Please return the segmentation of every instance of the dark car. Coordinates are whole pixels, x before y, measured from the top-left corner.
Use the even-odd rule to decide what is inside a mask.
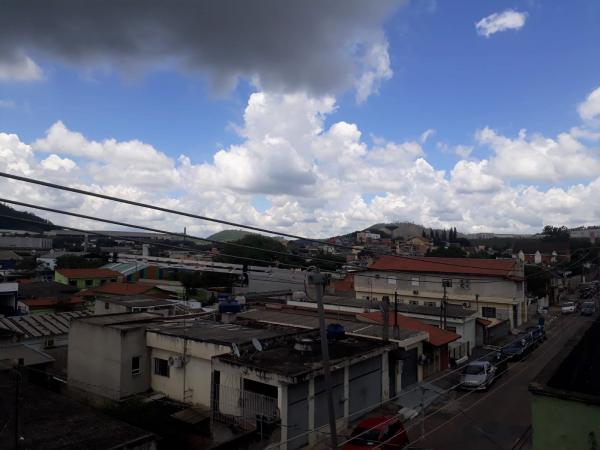
[[[532,338],[535,345],[538,345],[546,339],[546,336],[544,328],[538,325],[539,326],[531,326],[527,327],[525,331],[530,334]]]
[[[591,316],[595,314],[596,310],[596,306],[594,302],[584,302],[582,305],[580,314],[584,316]]]
[[[506,345],[501,348],[501,352],[509,358],[516,360],[521,359],[524,357],[533,349],[534,343],[532,336],[528,333],[520,335],[512,342]]]
[[[351,440],[342,447],[342,450],[358,450],[373,449],[384,450],[401,449],[409,443],[407,433],[402,423],[397,417],[391,416],[378,416],[364,419],[355,427],[351,435]]]

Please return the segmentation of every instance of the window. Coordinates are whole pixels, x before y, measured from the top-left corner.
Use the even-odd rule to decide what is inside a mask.
[[[446,326],[446,329],[447,331],[456,332],[456,327],[448,326]]]
[[[77,281],[75,280],[69,280],[69,285],[72,286],[77,286]]]
[[[110,304],[109,302],[105,302],[104,304],[105,310],[111,309],[110,308]]]
[[[141,363],[141,358],[140,356],[136,356],[131,359],[132,376],[136,376],[141,374],[141,368],[140,361]],[[168,366],[167,364],[167,368],[168,370]]]
[[[488,318],[496,318],[496,308],[492,307],[482,307],[482,316]]]
[[[88,287],[93,285],[93,280],[85,280],[85,286],[87,286]]]
[[[154,358],[154,374],[161,376],[168,377],[170,376],[169,365],[168,360],[158,358]]]
[[[414,287],[418,287],[419,285],[419,277],[412,277],[411,281],[411,285]]]
[[[411,300],[410,299],[409,304],[414,305],[418,305],[419,303],[419,302],[415,300]]]
[[[387,276],[387,281],[389,285],[396,285],[396,278],[391,276],[389,276],[388,278]]]
[[[50,348],[54,347],[54,342],[53,338],[47,338],[44,344],[45,349],[46,348]]]
[[[463,289],[470,289],[470,280],[468,279],[461,279],[460,282],[460,287]]]
[[[424,305],[430,307],[435,307],[437,306],[436,302],[432,302],[428,301],[429,302],[425,302]]]

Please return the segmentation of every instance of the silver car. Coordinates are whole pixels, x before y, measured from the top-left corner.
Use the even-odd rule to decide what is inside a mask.
[[[496,373],[496,367],[488,361],[474,361],[467,364],[463,369],[461,375],[461,388],[465,389],[484,390],[490,386],[494,380]]]

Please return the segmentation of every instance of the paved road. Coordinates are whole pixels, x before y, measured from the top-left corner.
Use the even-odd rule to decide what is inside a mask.
[[[528,432],[531,421],[531,401],[528,389],[528,384],[552,358],[560,352],[565,342],[579,330],[594,319],[582,317],[577,314],[559,318],[548,332],[548,339],[523,361],[511,363],[508,370],[492,387],[488,392],[457,392],[452,394],[457,399],[433,414],[425,420],[425,439],[419,439],[422,433],[420,424],[408,429],[412,444],[411,448],[443,450],[471,450],[500,449],[511,450],[518,439]]]

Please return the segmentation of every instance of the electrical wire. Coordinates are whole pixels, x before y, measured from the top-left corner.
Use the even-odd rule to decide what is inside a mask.
[[[301,236],[254,226],[247,225],[225,220],[190,213],[141,202],[134,201],[117,197],[49,182],[35,179],[31,177],[27,177],[11,174],[4,172],[0,172],[0,177],[6,178],[75,193],[131,205],[192,218],[231,226],[243,228],[264,233],[278,235],[284,237],[292,238],[348,250],[354,250],[354,247]],[[434,264],[465,268],[461,265],[437,260],[430,258],[425,259],[417,257],[378,252],[371,252],[380,256],[388,256],[410,260],[425,261]],[[490,271],[498,271],[506,274],[506,270],[486,267],[469,266],[469,268],[480,269],[484,269]]]

